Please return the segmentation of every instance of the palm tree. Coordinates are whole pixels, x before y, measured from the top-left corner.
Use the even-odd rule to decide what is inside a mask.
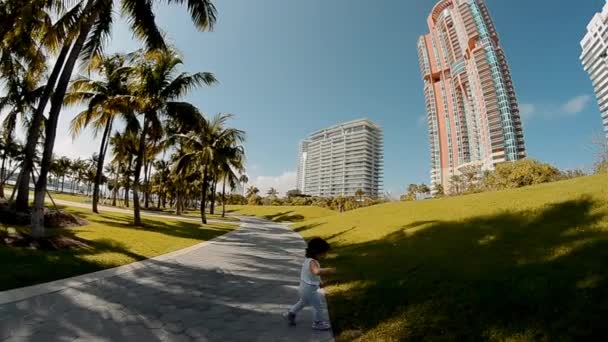
[[[14,162],[18,158],[22,148],[18,141],[9,136],[6,136],[5,132],[2,133],[4,134],[0,134],[0,150],[1,154],[0,171],[0,198],[5,198],[4,187],[9,178],[11,178],[14,173],[16,169],[11,170]]]
[[[6,114],[2,124],[3,128],[2,137],[8,145],[13,144],[18,119],[22,120],[25,127],[31,124],[31,120],[30,116],[34,113],[36,103],[41,95],[42,88],[37,85],[42,76],[41,71],[38,66],[32,67],[27,71],[20,61],[7,56],[1,56],[9,59],[0,61],[0,74],[4,84],[5,94],[0,99],[0,112],[5,110]],[[27,193],[29,197],[29,175],[28,173]],[[24,205],[27,207],[27,197]]]
[[[112,146],[113,158],[112,163],[117,165],[117,173],[122,175],[122,182],[124,189],[124,203],[126,207],[129,207],[129,193],[131,189],[131,182],[133,158],[137,153],[137,141],[138,134],[134,127],[132,127],[124,132],[116,132],[110,139],[110,145]]]
[[[270,198],[274,198],[273,199],[277,197],[278,193],[278,191],[274,188],[272,187],[268,190],[267,194]]]
[[[51,95],[70,51],[74,33],[77,29],[76,17],[80,14],[81,4],[76,5],[68,11],[64,11],[62,0],[34,0],[25,2],[20,1],[11,2],[19,5],[10,12],[8,24],[4,26],[7,32],[22,32],[12,41],[3,39],[4,49],[13,50],[17,47],[24,47],[25,51],[17,52],[21,56],[26,56],[30,69],[43,71],[46,67],[46,57],[43,51],[46,47],[53,53],[61,45],[61,50],[57,56],[55,64],[39,99],[36,109],[33,113],[27,132],[27,137],[18,185],[18,194],[16,205],[17,211],[26,211],[29,205],[29,191],[30,175],[37,159],[36,150],[40,137],[42,126],[45,119],[44,114]],[[58,9],[59,18],[54,25],[49,25],[52,21],[53,12]],[[33,232],[34,236],[40,235],[44,232],[38,228]],[[13,36],[8,34],[0,37],[5,38]]]
[[[212,85],[217,81],[211,73],[199,73],[193,74],[181,73],[176,76],[178,68],[183,62],[175,52],[168,50],[156,50],[142,55],[135,72],[137,83],[134,87],[134,93],[139,103],[138,111],[143,114],[142,132],[140,133],[139,148],[134,171],[133,191],[134,203],[134,225],[142,226],[140,213],[139,192],[141,171],[146,158],[146,143],[151,126],[156,122],[160,122],[162,117],[190,116],[194,117],[199,113],[193,106],[183,102],[176,102],[191,89],[205,85]]]
[[[249,198],[253,196],[257,196],[260,191],[257,187],[253,186],[250,186],[246,191],[246,197]]]
[[[77,104],[88,103],[88,107],[74,118],[71,123],[71,130],[74,137],[78,136],[86,126],[92,125],[95,135],[103,131],[97,160],[93,190],[92,211],[98,213],[98,207],[100,186],[103,175],[103,168],[113,126],[116,119],[120,116],[127,121],[135,120],[132,111],[129,107],[130,102],[129,91],[127,84],[127,78],[132,69],[127,64],[125,56],[119,54],[110,56],[95,56],[92,60],[89,69],[96,72],[99,76],[94,79],[83,75],[72,83],[70,91],[66,96],[64,102],[68,104]]]
[[[108,181],[108,190],[112,192],[112,203],[111,205],[115,207],[117,204],[117,195],[120,188],[119,181],[118,176],[119,178],[119,168],[117,163],[113,162],[105,167],[105,173],[111,177],[112,181]]]
[[[71,162],[71,167],[72,189],[72,193],[80,193],[80,185],[83,179],[84,179],[84,175],[86,171],[87,166],[85,161],[79,158]]]
[[[359,203],[363,202],[363,198],[365,195],[365,191],[361,189],[359,189],[355,192],[355,196],[359,197],[358,198]]]
[[[51,104],[46,125],[46,133],[39,180],[36,185],[34,208],[32,214],[32,232],[35,237],[44,236],[44,204],[46,184],[46,178],[51,160],[56,136],[57,125],[66,92],[75,66],[81,55],[86,60],[102,51],[104,40],[109,36],[112,26],[114,5],[119,3],[111,0],[87,0],[85,5],[84,0],[77,2],[79,16],[73,31],[74,33],[64,40],[63,48],[72,46],[64,60],[58,58],[55,67],[60,66],[61,74],[56,82],[50,79],[45,90],[52,90],[53,94],[41,99],[37,113],[41,117],[50,97]],[[127,17],[136,36],[144,39],[149,48],[165,48],[164,39],[154,20],[152,1],[132,0],[120,0],[122,8]],[[210,0],[187,0],[188,8],[196,27],[202,30],[211,29],[216,19],[216,9]],[[138,167],[135,174],[136,181],[135,186],[137,192],[139,173],[142,167]],[[141,224],[139,214],[139,206],[136,202],[136,223]],[[184,4],[183,0],[168,0],[169,3]],[[142,140],[145,140],[146,130],[144,126]],[[141,150],[146,144],[140,144]],[[137,163],[143,163],[143,157]]]
[[[209,121],[205,120],[201,117],[201,128],[186,134],[181,135],[185,149],[183,156],[178,160],[177,167],[178,170],[189,167],[192,171],[201,173],[201,203],[200,208],[203,225],[207,223],[205,210],[208,190],[210,181],[209,177],[211,167],[223,159],[222,154],[227,155],[227,153],[222,150],[228,146],[238,146],[244,141],[244,132],[240,130],[232,128],[225,128],[225,123],[233,116],[229,114],[219,114]]]
[[[156,192],[158,196],[157,203],[157,208],[165,207],[166,199],[166,195],[169,190],[170,174],[171,174],[170,165],[169,161],[163,160],[159,160],[154,162],[154,168],[156,172],[154,176],[155,178],[154,184],[155,183]]]
[[[244,164],[245,162],[245,156],[244,147],[240,145],[240,141],[232,141],[224,140],[224,146],[221,146],[216,156],[218,157],[215,162],[219,169],[219,177],[222,181],[222,191],[221,195],[222,203],[222,217],[225,217],[226,209],[225,211],[226,197],[226,185],[229,185],[231,190],[234,190],[239,182],[243,179],[245,170]],[[244,133],[241,138],[244,142]]]
[[[61,190],[59,190],[63,193],[64,192],[65,178],[69,173],[69,172],[71,165],[71,161],[69,158],[65,157],[61,157],[57,162],[58,166],[58,174],[61,179]]]

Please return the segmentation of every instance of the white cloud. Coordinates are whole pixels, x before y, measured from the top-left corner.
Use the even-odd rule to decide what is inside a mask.
[[[592,101],[593,97],[591,95],[583,94],[572,98],[561,104],[555,103],[550,103],[539,106],[529,103],[524,103],[520,104],[520,113],[523,119],[529,119],[532,117],[536,118],[551,119],[568,116],[575,115],[583,112]]]
[[[520,106],[520,113],[522,117],[522,118],[527,119],[531,117],[536,111],[536,106],[533,104],[526,103],[522,103]]]
[[[587,106],[592,99],[592,96],[585,94],[586,95],[581,95],[573,98],[566,102],[561,108],[562,112],[569,114],[577,114],[583,111]]]
[[[247,186],[255,186],[259,189],[262,196],[265,196],[266,192],[272,187],[278,190],[280,195],[285,195],[287,191],[291,190],[296,188],[297,178],[297,171],[287,171],[282,174],[278,176],[257,176],[250,180]]]

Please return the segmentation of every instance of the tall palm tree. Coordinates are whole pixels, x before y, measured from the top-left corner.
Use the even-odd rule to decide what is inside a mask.
[[[110,56],[97,55],[93,58],[89,69],[96,72],[99,76],[94,79],[84,75],[72,83],[70,91],[65,98],[65,104],[75,104],[88,103],[88,107],[74,118],[71,123],[71,130],[74,137],[78,136],[86,126],[92,126],[95,135],[102,131],[102,137],[97,160],[93,190],[92,211],[98,213],[98,207],[100,186],[103,175],[103,168],[113,126],[116,119],[121,116],[127,121],[135,120],[130,105],[130,99],[127,79],[132,69],[128,64],[125,56],[119,54]]]
[[[17,210],[26,211],[29,205],[29,191],[30,175],[34,166],[34,161],[38,159],[36,148],[39,142],[42,126],[45,120],[44,115],[49,100],[70,50],[74,32],[78,31],[76,20],[83,5],[79,1],[71,10],[64,10],[63,0],[32,0],[25,2],[11,2],[20,5],[11,11],[12,15],[8,25],[2,26],[7,28],[7,32],[25,32],[19,37],[30,36],[10,42],[4,40],[6,49],[12,50],[17,46],[27,45],[28,52],[21,53],[29,62],[29,67],[33,70],[43,70],[47,67],[45,62],[47,58],[43,51],[48,48],[51,53],[62,47],[56,57],[56,62],[48,78],[34,112],[27,130],[27,137],[18,185],[18,195],[16,203]],[[54,25],[49,25],[54,12],[59,18]],[[33,235],[38,235],[42,232],[37,228]],[[3,38],[10,37],[10,33],[3,36]],[[4,3],[12,3],[8,1]]]
[[[183,169],[188,167],[201,174],[201,202],[200,206],[201,216],[203,224],[207,224],[206,214],[205,210],[210,181],[210,171],[211,167],[222,160],[222,153],[227,154],[222,150],[227,146],[235,146],[239,145],[244,141],[245,135],[243,131],[237,129],[225,127],[226,122],[233,116],[229,114],[218,114],[209,121],[201,119],[201,128],[187,134],[179,135],[183,140],[183,144],[185,148],[185,153],[179,160],[177,164],[177,169]]]
[[[44,236],[44,204],[46,184],[46,177],[51,160],[56,136],[57,124],[69,82],[78,59],[83,56],[86,61],[92,56],[100,53],[112,27],[114,5],[121,3],[123,12],[128,18],[134,33],[145,41],[149,48],[166,48],[162,34],[154,21],[153,0],[121,0],[120,2],[112,0],[85,0],[77,2],[77,6],[81,6],[81,11],[75,26],[74,34],[64,41],[64,47],[71,46],[69,53],[63,62],[59,58],[56,66],[61,64],[61,73],[57,81],[50,81],[45,88],[54,90],[51,97],[49,93],[51,105],[46,124],[45,140],[40,172],[41,176],[36,185],[34,204],[32,215],[32,232],[35,237]],[[169,4],[182,4],[186,3],[196,27],[201,30],[211,29],[216,19],[216,9],[210,0],[167,0]],[[41,107],[45,108],[49,98],[42,98],[38,111],[42,114]],[[135,223],[141,224],[138,211]]]
[[[218,151],[216,164],[220,171],[219,177],[222,181],[222,217],[225,217],[226,191],[226,185],[228,184],[233,191],[244,175],[245,169],[244,165],[245,161],[245,154],[243,146],[241,146],[239,141],[225,141],[223,146]],[[244,134],[242,138],[244,141]]]
[[[168,50],[155,50],[142,55],[135,72],[135,79],[137,83],[134,87],[134,94],[139,104],[138,110],[143,116],[142,130],[140,134],[139,147],[134,172],[133,190],[134,204],[134,225],[142,226],[140,213],[139,192],[141,172],[146,158],[146,146],[148,135],[153,124],[162,121],[161,118],[169,118],[179,116],[196,116],[198,113],[192,105],[177,101],[193,88],[216,83],[215,77],[210,73],[197,73],[193,74],[183,73],[177,74],[179,66],[184,63],[175,52]]]

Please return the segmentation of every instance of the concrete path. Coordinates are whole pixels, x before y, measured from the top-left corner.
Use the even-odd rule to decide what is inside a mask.
[[[311,331],[311,311],[304,311],[298,318],[298,327],[288,328],[281,315],[296,299],[299,271],[305,245],[300,236],[284,226],[250,218],[242,218],[242,228],[215,240],[165,258],[144,261],[146,265],[118,275],[107,273],[92,281],[59,290],[46,284],[20,290],[39,295],[41,286],[54,292],[0,305],[0,341],[216,341],[334,341],[329,331],[322,333]],[[8,292],[0,292],[0,303],[6,300]]]
[[[180,216],[169,214],[160,214],[149,212],[150,211],[141,210],[141,215],[144,217],[152,217],[170,219],[193,222],[201,222],[200,218],[189,217],[185,216]],[[59,206],[68,206],[72,207],[90,209],[92,204],[88,203],[84,203],[76,202],[54,199],[55,203]],[[109,212],[130,214],[134,213],[132,209],[128,209],[105,206],[100,205],[99,210],[102,214],[105,210],[105,212]],[[207,222],[210,223],[238,223],[236,222],[221,220],[208,219]]]

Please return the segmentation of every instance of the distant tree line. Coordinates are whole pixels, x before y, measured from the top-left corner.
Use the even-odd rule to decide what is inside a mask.
[[[245,195],[231,194],[226,196],[226,204],[231,205],[277,206],[315,206],[343,212],[387,202],[389,198],[375,199],[370,197],[361,189],[356,191],[355,196],[317,197],[308,196],[303,194],[298,190],[291,190],[286,193],[284,197],[278,197],[278,191],[274,188],[270,188],[266,193],[266,197],[260,196],[260,191],[256,186],[252,186],[246,189]]]
[[[528,158],[513,162],[501,163],[492,171],[481,171],[481,166],[471,165],[460,168],[460,174],[451,176],[447,190],[440,184],[435,187],[434,196],[439,197],[447,195],[453,196],[490,191],[494,191],[518,188],[534,185],[570,179],[590,175],[582,169],[566,170],[561,170],[550,164]],[[419,195],[430,195],[431,189],[424,184],[420,185],[410,184],[401,199],[404,201],[417,200]],[[593,174],[608,173],[608,147],[599,156],[594,168]]]

